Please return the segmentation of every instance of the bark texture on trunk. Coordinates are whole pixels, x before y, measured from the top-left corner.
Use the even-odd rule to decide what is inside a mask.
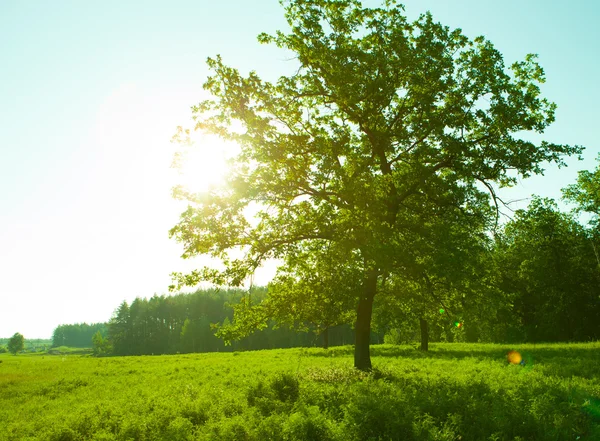
[[[378,275],[376,271],[372,269],[363,283],[362,292],[359,299],[357,310],[357,316],[355,330],[355,342],[354,367],[364,371],[370,371],[372,367],[370,356],[370,340],[371,324],[373,301],[377,288],[377,279]]]
[[[428,322],[422,318],[420,318],[420,324],[421,342],[420,349],[423,351],[428,351],[428,343],[429,339],[428,332]]]
[[[324,349],[328,349],[329,345],[329,329],[330,328],[326,327],[323,332],[323,347]]]

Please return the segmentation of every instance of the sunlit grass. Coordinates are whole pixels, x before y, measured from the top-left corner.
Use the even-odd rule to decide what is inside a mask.
[[[293,440],[374,440],[378,439],[421,440],[534,440],[600,439],[600,381],[598,377],[600,362],[600,343],[569,345],[532,345],[432,344],[430,352],[424,353],[409,346],[378,345],[372,349],[375,370],[368,374],[352,369],[352,347],[276,350],[251,352],[103,358],[68,356],[0,356],[0,421],[4,422],[0,440],[68,440],[72,439],[137,440],[239,439],[256,440],[278,439]],[[508,364],[506,354],[511,348],[520,351],[526,361],[526,366]]]

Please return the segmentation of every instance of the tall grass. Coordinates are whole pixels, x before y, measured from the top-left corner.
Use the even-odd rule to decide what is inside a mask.
[[[352,369],[352,347],[335,347],[327,351],[320,349],[293,349],[235,353],[102,358],[75,356],[0,356],[0,440],[389,440],[600,440],[600,343],[565,345],[533,345],[433,344],[427,354],[408,346],[381,345],[372,348],[374,371],[368,374]],[[520,351],[526,362],[525,366],[507,364],[506,353],[510,348]]]

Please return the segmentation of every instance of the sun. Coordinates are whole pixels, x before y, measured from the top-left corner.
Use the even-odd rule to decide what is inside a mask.
[[[233,143],[224,141],[215,135],[193,133],[188,144],[180,147],[176,153],[173,163],[173,168],[178,172],[175,180],[177,185],[181,185],[187,190],[195,193],[206,192],[225,183],[226,178],[230,171],[229,161],[234,155],[237,149]]]

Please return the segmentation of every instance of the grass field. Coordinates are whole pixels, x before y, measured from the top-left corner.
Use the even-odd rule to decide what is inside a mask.
[[[52,353],[59,355],[91,355],[93,351],[92,348],[78,348],[63,346],[59,346],[57,347],[53,347],[47,352]]]
[[[379,345],[372,348],[374,372],[367,375],[352,368],[352,348],[274,350],[253,352],[102,358],[73,355],[0,355],[0,440],[360,440],[600,440],[600,343],[564,345],[535,345],[432,344],[430,352],[423,353],[408,346]],[[525,366],[507,364],[507,349],[517,349],[524,355]]]

